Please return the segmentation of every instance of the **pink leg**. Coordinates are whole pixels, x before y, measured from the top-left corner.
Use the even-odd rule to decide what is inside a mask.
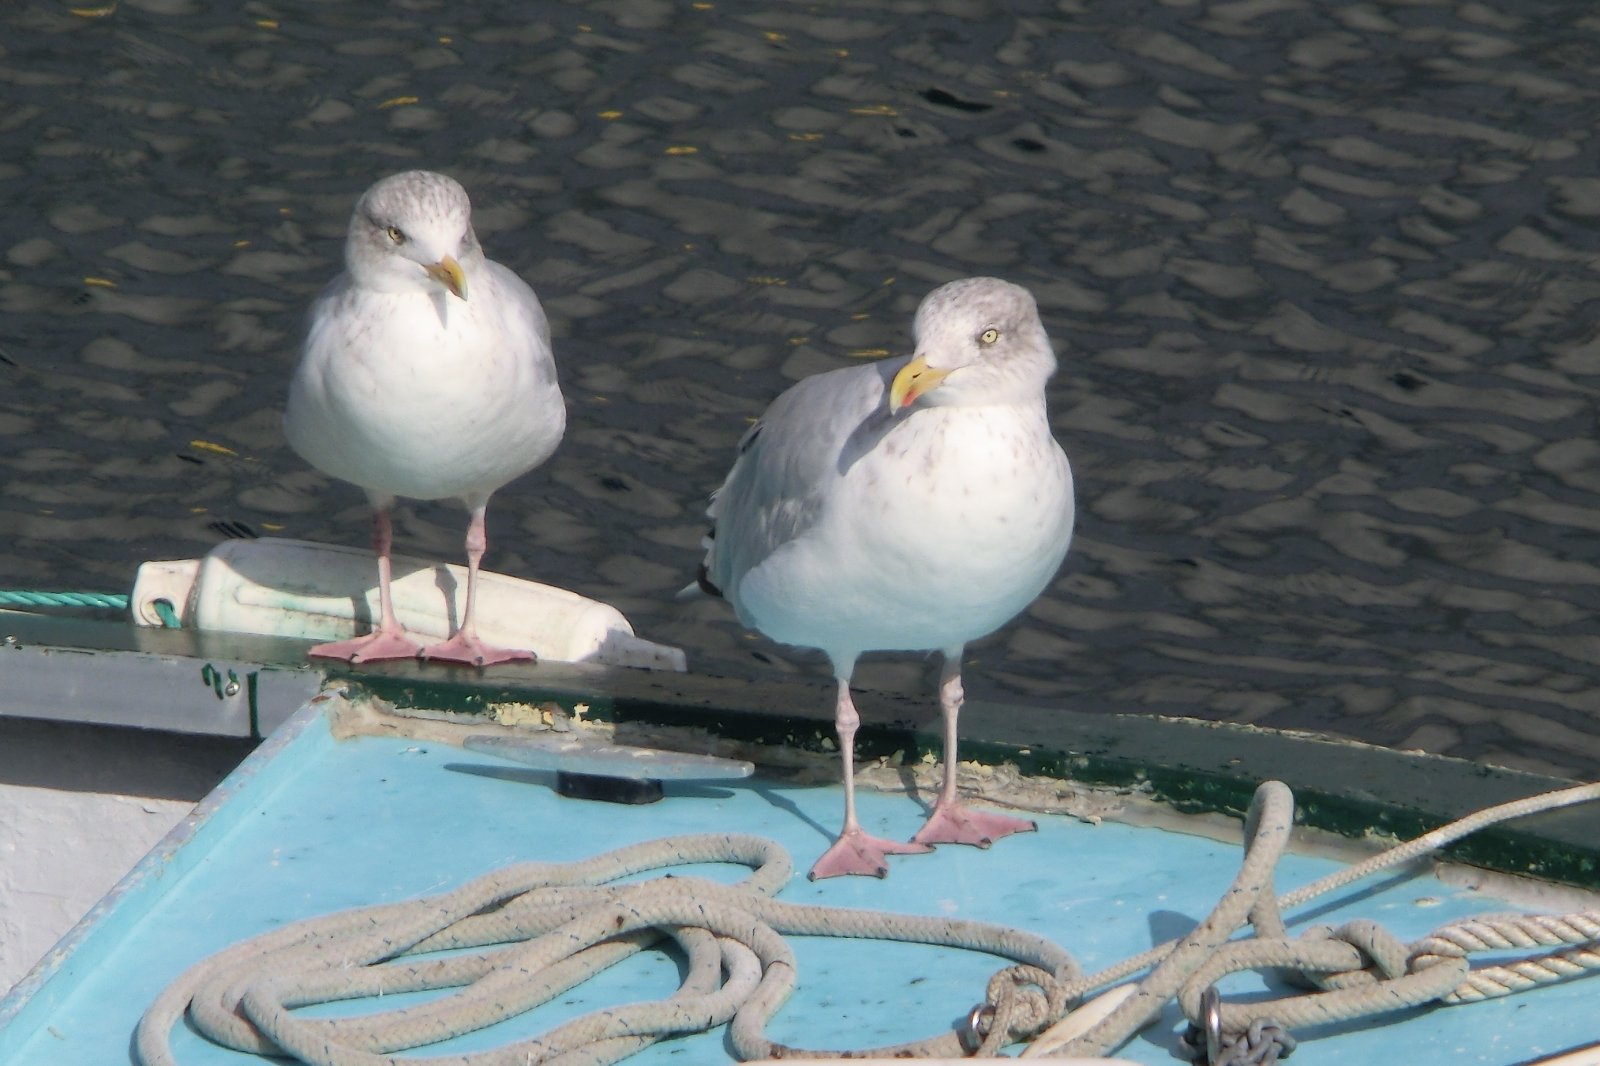
[[[421,655],[424,659],[480,666],[512,661],[530,661],[536,658],[532,651],[497,648],[486,644],[477,637],[474,613],[475,605],[475,588],[481,560],[486,548],[486,537],[484,525],[485,507],[480,505],[472,510],[465,544],[468,563],[468,580],[461,620],[456,633],[447,640],[422,649]]]
[[[373,509],[373,549],[377,559],[379,574],[380,619],[375,629],[365,636],[316,645],[307,652],[311,657],[337,659],[356,663],[414,658],[421,646],[410,639],[396,618],[392,605],[390,555],[392,532],[388,509],[386,505]]]
[[[885,855],[923,853],[933,849],[921,844],[905,844],[868,835],[861,828],[856,817],[853,777],[854,768],[853,745],[859,719],[849,692],[848,678],[839,678],[836,712],[836,729],[843,762],[843,779],[845,790],[845,817],[841,833],[833,845],[817,860],[808,875],[811,880],[848,874],[858,874],[885,877],[888,871]]]
[[[975,810],[960,803],[956,793],[957,743],[957,719],[965,696],[960,679],[960,650],[945,654],[939,689],[939,695],[944,727],[944,765],[941,792],[926,823],[913,838],[914,842],[924,844],[953,843],[968,844],[986,848],[995,840],[1013,833],[1037,830],[1036,823],[1003,815]]]

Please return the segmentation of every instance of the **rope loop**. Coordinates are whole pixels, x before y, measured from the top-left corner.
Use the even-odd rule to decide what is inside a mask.
[[[1356,919],[1336,928],[1321,925],[1308,930],[1301,939],[1336,941],[1350,946],[1358,953],[1361,965],[1345,970],[1321,973],[1307,972],[1303,975],[1313,986],[1326,990],[1373,986],[1400,978],[1410,972],[1410,947],[1376,923],[1367,919]]]
[[[1201,999],[1203,990],[1230,973],[1248,970],[1287,969],[1302,973],[1326,990],[1267,1001],[1223,1005],[1220,1024],[1226,1036],[1235,1037],[1259,1020],[1270,1017],[1291,1028],[1350,1020],[1432,1002],[1452,991],[1468,971],[1464,960],[1419,960],[1408,968],[1406,947],[1360,928],[1353,930],[1321,930],[1317,936],[1294,938],[1246,939],[1229,942],[1198,967],[1178,991],[1177,998],[1186,1016],[1198,1023],[1202,1012]],[[1347,931],[1358,944],[1334,934]]]
[[[1015,1042],[1028,1040],[1067,1012],[1064,983],[1055,975],[1036,966],[1020,965],[1005,968],[992,976],[987,986],[985,1003],[974,1010],[968,1029],[978,1039],[972,1043],[974,1053],[980,1056],[993,1056],[1001,1048]]]

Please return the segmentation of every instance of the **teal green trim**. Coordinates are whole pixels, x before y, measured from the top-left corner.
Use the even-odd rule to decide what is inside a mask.
[[[261,739],[262,735],[260,728],[258,701],[258,683],[259,671],[252,670],[246,674],[246,683],[249,731],[250,739]]]

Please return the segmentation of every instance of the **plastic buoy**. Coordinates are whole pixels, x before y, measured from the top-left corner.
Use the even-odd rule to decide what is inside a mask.
[[[166,600],[186,628],[273,635],[323,641],[345,638],[369,630],[379,610],[374,555],[366,549],[279,538],[226,540],[201,559],[145,562],[138,570],[129,609],[137,625],[162,625],[156,604]],[[478,631],[486,643],[532,650],[541,659],[685,671],[683,650],[641,639],[618,609],[567,590],[481,570],[477,590]],[[419,641],[442,640],[451,634],[462,609],[467,576],[463,566],[396,555],[392,558],[394,607],[400,621]]]

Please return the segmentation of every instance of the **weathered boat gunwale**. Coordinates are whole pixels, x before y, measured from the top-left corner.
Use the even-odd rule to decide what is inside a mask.
[[[1117,790],[1135,790],[1182,813],[1218,813],[1242,819],[1258,783],[1271,778],[1287,782],[1297,796],[1297,824],[1351,838],[1409,839],[1482,807],[1571,786],[1573,781],[1417,752],[1400,752],[1352,741],[1199,720],[1088,713],[1053,707],[968,701],[962,715],[962,758],[989,765],[1013,764],[1021,773]],[[383,699],[408,706],[484,714],[500,702],[588,704],[587,717],[621,723],[681,727],[756,746],[796,746],[827,753],[833,738],[831,684],[652,674],[638,671],[572,672],[554,665],[523,682],[509,684],[489,670],[481,678],[417,671],[408,664],[379,671],[337,670],[331,675]],[[1495,871],[1600,890],[1600,813],[1580,806],[1486,829],[1442,850],[1443,858]],[[941,752],[937,711],[930,702],[892,693],[867,692],[858,699],[864,718],[856,739],[859,758],[913,762]]]
[[[478,671],[419,663],[390,663],[354,668],[339,664],[306,665],[304,641],[226,633],[141,629],[118,623],[2,612],[8,649],[0,649],[0,714],[68,718],[93,693],[76,686],[59,706],[38,707],[42,695],[24,684],[25,658],[89,649],[120,669],[136,663],[160,678],[190,676],[196,687],[186,697],[217,701],[211,681],[223,666],[236,663],[251,722],[271,728],[321,683],[338,682],[400,705],[484,714],[499,702],[587,704],[589,717],[626,725],[679,727],[753,746],[829,751],[833,737],[831,681],[781,678],[756,680],[566,663],[500,666]],[[1352,838],[1409,838],[1482,807],[1572,785],[1572,781],[1418,752],[1401,752],[1348,740],[1198,720],[1078,711],[1057,707],[970,700],[962,715],[962,757],[987,765],[1013,764],[1022,774],[1115,790],[1134,790],[1184,813],[1217,813],[1241,818],[1259,781],[1275,777],[1295,790],[1298,824]],[[1600,814],[1580,806],[1485,830],[1443,850],[1444,858],[1490,870],[1600,890]],[[913,762],[940,751],[938,712],[928,698],[867,690],[858,699],[864,718],[856,743],[861,758]],[[18,708],[11,699],[19,686],[27,690],[34,706]],[[120,723],[159,728],[161,723],[146,720]],[[112,722],[98,713],[81,721]]]

